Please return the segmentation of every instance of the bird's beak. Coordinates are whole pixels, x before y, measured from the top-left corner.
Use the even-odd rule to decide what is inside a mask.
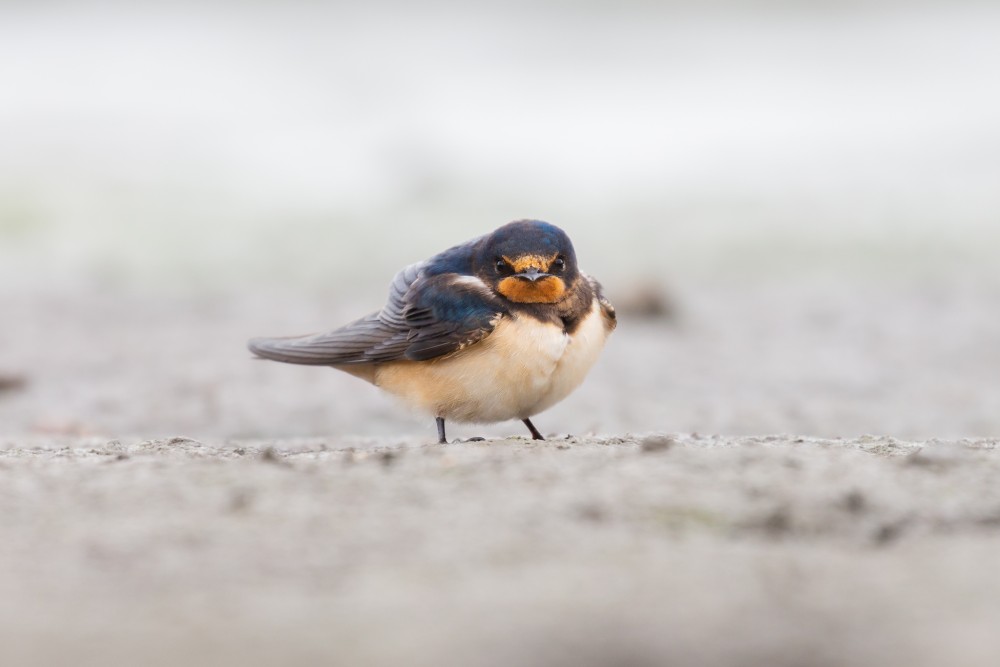
[[[535,267],[530,267],[515,275],[518,277],[534,282],[538,280],[549,276],[550,274],[539,271],[539,269]]]

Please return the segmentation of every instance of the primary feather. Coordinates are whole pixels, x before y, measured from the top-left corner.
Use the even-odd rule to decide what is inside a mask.
[[[403,360],[422,361],[444,356],[487,337],[505,312],[504,307],[481,280],[461,270],[469,270],[468,249],[456,247],[427,261],[408,266],[397,274],[391,284],[386,305],[379,311],[333,331],[292,338],[254,338],[247,344],[253,353],[264,358],[294,364],[344,366]]]

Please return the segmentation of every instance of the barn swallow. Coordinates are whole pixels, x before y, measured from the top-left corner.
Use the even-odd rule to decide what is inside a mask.
[[[560,402],[580,384],[596,360],[616,322],[615,310],[602,293],[600,284],[579,269],[571,239],[558,227],[540,221],[521,219],[401,270],[391,283],[387,302],[380,311],[329,332],[291,338],[253,338],[248,348],[259,357],[281,362],[334,367],[363,379],[403,399],[410,406],[435,416],[440,443],[446,444],[445,419],[483,424],[520,418],[535,439],[544,440],[529,418]]]

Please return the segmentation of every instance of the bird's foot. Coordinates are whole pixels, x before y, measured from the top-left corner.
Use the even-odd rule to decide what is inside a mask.
[[[439,439],[438,444],[442,445],[449,444],[446,437],[445,430],[445,419],[437,416],[436,421]],[[455,440],[455,444],[466,442],[481,442],[486,440],[486,438],[479,436],[473,437],[464,440]]]
[[[528,428],[532,435],[532,439],[536,440],[540,440],[544,441],[545,439],[542,435],[528,418],[521,420]]]

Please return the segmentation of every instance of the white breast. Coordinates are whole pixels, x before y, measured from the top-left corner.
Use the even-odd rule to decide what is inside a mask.
[[[580,384],[598,357],[608,335],[599,307],[595,305],[573,334],[568,336],[558,325],[540,322],[529,317],[504,317],[485,340],[452,356],[428,362],[395,362],[379,366],[375,372],[375,384],[400,397],[416,408],[447,419],[470,422],[491,422],[528,418],[550,407],[564,398]]]
[[[562,334],[568,341],[563,353],[550,377],[547,390],[539,399],[528,416],[542,412],[565,398],[582,383],[585,377],[599,357],[609,333],[599,306],[596,302],[593,308],[584,318],[575,332],[571,335]]]

